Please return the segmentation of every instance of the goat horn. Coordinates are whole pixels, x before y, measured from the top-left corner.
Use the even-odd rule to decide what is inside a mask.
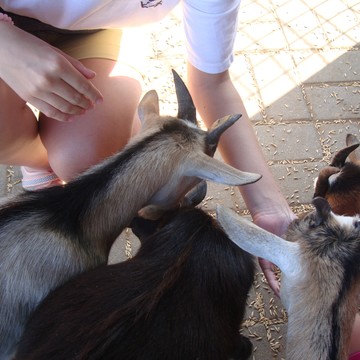
[[[314,193],[313,197],[325,197],[325,196],[328,191],[330,186],[329,181],[329,177],[340,172],[340,168],[332,166],[327,166],[323,168],[322,168],[316,181]]]
[[[346,159],[352,151],[354,151],[360,144],[358,143],[344,148],[338,152],[337,152],[332,161],[330,165],[331,166],[339,167],[339,168],[343,166],[346,160]]]
[[[216,121],[212,126],[209,131],[206,139],[209,146],[214,146],[216,147],[218,143],[220,138],[224,131],[234,124],[237,120],[241,118],[242,114],[234,114],[236,115],[226,116]]]
[[[356,135],[351,134],[347,134],[346,139],[346,145],[348,146],[352,145],[359,144],[359,141]],[[354,163],[359,161],[360,155],[360,153],[355,151],[350,154],[349,155],[349,160]]]
[[[202,181],[189,191],[182,200],[180,204],[181,207],[194,206],[195,206],[201,203],[201,201],[205,198],[207,191],[207,184],[205,180],[202,180]]]
[[[181,119],[187,120],[191,122],[197,126],[196,113],[196,109],[194,103],[190,94],[185,84],[181,78],[176,71],[172,69],[178,104],[178,118]]]

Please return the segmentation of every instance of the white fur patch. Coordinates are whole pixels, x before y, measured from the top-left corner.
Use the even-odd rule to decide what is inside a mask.
[[[356,222],[357,224],[360,220],[359,216],[358,215],[354,216],[347,216],[337,215],[333,213],[332,214],[335,219],[336,219],[339,224],[345,227],[352,228],[357,227]]]
[[[328,182],[330,186],[334,184],[335,183],[338,176],[339,176],[340,172],[333,174],[329,176],[328,181]]]

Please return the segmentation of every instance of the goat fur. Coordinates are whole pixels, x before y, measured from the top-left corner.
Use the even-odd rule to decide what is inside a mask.
[[[221,118],[208,133],[195,126],[196,119],[181,119],[159,115],[159,102],[155,90],[146,93],[139,105],[139,114],[144,124],[142,133],[132,140],[122,151],[90,169],[78,178],[65,185],[34,192],[25,192],[2,203],[0,209],[0,360],[10,359],[27,319],[35,307],[50,291],[78,273],[106,263],[110,249],[116,238],[141,208],[147,214],[147,206],[151,207],[151,212],[176,207],[186,193],[202,179],[237,185],[256,181],[260,175],[241,172],[211,157],[215,151],[217,142],[222,132],[241,116]],[[185,95],[189,95],[184,84],[175,82],[176,88],[180,87]],[[194,111],[187,112],[179,108],[179,112],[193,117]]]
[[[360,214],[360,151],[358,150],[359,142],[356,136],[351,134],[347,134],[346,139],[346,147],[338,151],[334,156],[330,164],[321,169],[315,184],[314,197],[323,197],[327,199],[334,213],[341,215],[347,215],[351,216],[356,214]]]
[[[255,266],[252,256],[233,244],[211,216],[198,208],[177,210],[163,219],[160,225],[154,222],[146,224],[142,218],[132,223],[134,231],[141,239],[141,247],[135,257],[119,264],[103,266],[77,276],[51,293],[32,315],[21,340],[15,360],[56,359],[83,360],[107,359],[148,360],[239,360],[250,357],[252,347],[250,341],[238,332],[244,316],[247,296],[253,281]]]
[[[281,293],[281,299],[288,313],[287,349],[286,360],[347,360],[350,336],[357,308],[358,296],[360,289],[360,221],[358,216],[351,217],[334,214],[326,200],[318,197],[312,201],[316,209],[300,219],[296,219],[291,223],[285,236],[287,240],[282,239],[237,216],[230,210],[218,207],[218,220],[230,238],[239,246],[253,255],[265,258],[278,266],[282,270]]]

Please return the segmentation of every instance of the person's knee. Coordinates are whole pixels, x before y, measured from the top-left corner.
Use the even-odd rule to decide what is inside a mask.
[[[93,80],[94,85],[100,90],[104,98],[103,103],[96,105],[94,109],[68,123],[63,123],[43,117],[40,118],[40,135],[47,150],[50,164],[61,179],[67,181],[103,159],[113,154],[125,146],[133,134],[137,132],[138,126],[133,122],[137,117],[137,107],[141,94],[141,85],[138,80],[121,74],[111,73],[114,63],[97,59],[84,60],[84,64],[95,71],[97,75]]]
[[[55,173],[63,180],[68,181],[81,173],[85,170],[117,152],[126,145],[133,134],[133,123],[136,108],[124,110],[125,105],[119,109],[115,106],[104,107],[102,111],[99,109],[88,113],[87,115],[77,119],[70,123],[60,123],[50,119],[42,120],[40,128],[41,130],[41,137],[47,149],[49,162]]]

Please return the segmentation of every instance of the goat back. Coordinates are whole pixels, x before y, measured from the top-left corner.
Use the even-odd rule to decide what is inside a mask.
[[[147,236],[135,257],[122,263],[100,267],[76,277],[50,294],[34,313],[20,342],[16,359],[119,359],[150,360],[155,359],[170,360],[199,359],[210,360],[247,359],[251,352],[251,342],[238,333],[244,314],[247,295],[253,281],[254,265],[253,258],[230,241],[211,216],[198,209],[176,211],[154,235]]]

